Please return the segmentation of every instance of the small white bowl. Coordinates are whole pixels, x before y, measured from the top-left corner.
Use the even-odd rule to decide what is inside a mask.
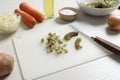
[[[71,21],[76,19],[77,11],[78,13],[77,9],[70,7],[65,7],[59,10],[59,15],[61,19],[67,21]]]
[[[99,0],[76,0],[77,3],[80,9],[81,10],[90,15],[97,16],[103,16],[108,15],[115,10],[118,6],[120,1],[118,0],[114,0],[118,3],[117,4],[115,7],[111,8],[91,8],[86,6],[80,3],[88,3],[97,1],[101,1]]]

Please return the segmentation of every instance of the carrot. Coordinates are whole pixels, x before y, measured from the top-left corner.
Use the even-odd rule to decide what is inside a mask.
[[[37,22],[36,19],[27,13],[19,9],[15,9],[15,13],[16,13],[22,16],[22,20],[28,27],[33,28]]]
[[[38,22],[42,22],[45,18],[43,14],[39,11],[35,9],[26,2],[22,2],[19,6],[20,9],[26,12],[35,18]]]

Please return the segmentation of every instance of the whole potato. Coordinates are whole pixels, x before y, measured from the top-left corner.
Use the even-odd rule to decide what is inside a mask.
[[[10,55],[4,53],[0,53],[0,77],[2,77],[10,73],[10,71],[11,73],[14,67],[14,58]]]

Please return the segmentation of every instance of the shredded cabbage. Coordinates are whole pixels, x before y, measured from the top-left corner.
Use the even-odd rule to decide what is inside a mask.
[[[10,33],[15,32],[19,25],[21,20],[21,16],[18,15],[13,13],[9,13],[2,15],[0,18],[0,31],[3,33]]]

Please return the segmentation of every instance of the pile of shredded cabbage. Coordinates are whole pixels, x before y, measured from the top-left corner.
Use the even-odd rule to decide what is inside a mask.
[[[6,33],[11,33],[15,32],[19,25],[21,21],[21,16],[18,15],[13,13],[9,13],[2,15],[0,18],[0,32],[3,33],[8,34]]]
[[[83,4],[91,8],[111,8],[116,6],[117,4],[118,3],[114,0],[98,0],[100,1],[89,2],[91,3]]]

